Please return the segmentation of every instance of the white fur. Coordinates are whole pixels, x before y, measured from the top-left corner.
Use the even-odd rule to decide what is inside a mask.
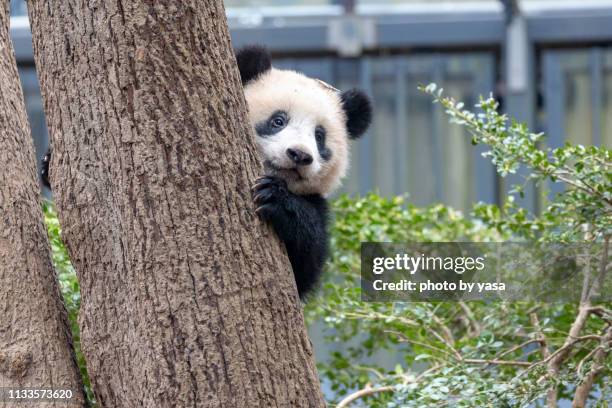
[[[247,84],[245,88],[245,94],[249,109],[250,121],[253,127],[257,124],[268,119],[274,112],[281,110],[287,112],[289,119],[287,127],[275,135],[257,138],[263,160],[271,162],[275,168],[294,168],[286,153],[287,148],[299,149],[313,156],[313,164],[299,168],[299,175],[294,171],[280,171],[268,166],[265,173],[279,176],[287,180],[289,189],[296,194],[328,194],[338,187],[347,170],[349,160],[348,137],[346,126],[346,116],[342,108],[339,92],[326,84],[293,71],[272,68],[257,79]],[[318,125],[326,129],[326,145],[332,153],[330,161],[325,161],[319,156],[315,136],[315,130]]]

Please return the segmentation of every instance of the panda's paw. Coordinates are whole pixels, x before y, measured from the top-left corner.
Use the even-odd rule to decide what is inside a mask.
[[[253,201],[256,207],[255,213],[263,219],[268,220],[279,214],[282,210],[283,204],[289,193],[287,187],[286,181],[280,178],[272,176],[264,176],[257,179],[251,190],[253,195]]]
[[[43,183],[47,188],[50,188],[49,177],[49,166],[51,158],[51,149],[49,148],[45,154],[41,159],[41,171],[40,175]]]

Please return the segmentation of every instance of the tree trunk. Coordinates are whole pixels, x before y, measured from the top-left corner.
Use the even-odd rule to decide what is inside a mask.
[[[0,173],[0,405],[9,401],[9,390],[28,388],[63,390],[70,389],[74,394],[68,406],[84,406],[81,380],[71,346],[71,337],[65,309],[62,302],[56,277],[51,262],[48,240],[43,222],[32,140],[29,127],[13,49],[9,37],[8,1],[4,1],[0,6],[0,163],[2,167]],[[31,400],[15,406],[67,406],[66,402],[39,402]]]
[[[66,243],[81,283],[82,302],[80,320],[83,347],[95,395],[101,406],[313,407],[324,406],[313,357],[289,263],[274,233],[255,218],[249,190],[261,168],[248,121],[239,76],[229,38],[222,1],[153,2],[140,0],[54,1],[32,0],[28,2],[36,61],[53,148],[50,175]]]
[[[592,364],[589,370],[584,377],[581,382],[576,388],[572,404],[572,408],[583,408],[587,406],[589,396],[593,390],[593,387],[598,377],[606,372],[606,362],[612,346],[612,327],[608,326],[604,334],[603,335],[598,348],[596,348],[592,357]],[[600,389],[600,392],[605,393],[606,389]]]

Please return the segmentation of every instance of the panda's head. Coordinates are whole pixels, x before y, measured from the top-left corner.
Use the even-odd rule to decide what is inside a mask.
[[[360,137],[368,129],[372,114],[370,101],[364,93],[358,90],[341,92],[321,81],[293,71],[272,68],[270,56],[265,47],[251,46],[240,50],[236,55],[249,111],[250,122],[255,130],[259,147],[263,158],[266,174],[278,176],[286,180],[289,190],[297,194],[328,194],[338,186],[348,167],[349,141]]]

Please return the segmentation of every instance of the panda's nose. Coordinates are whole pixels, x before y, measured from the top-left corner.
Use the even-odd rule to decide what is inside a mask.
[[[313,160],[312,155],[301,150],[297,149],[288,148],[286,151],[287,156],[298,166],[304,166],[312,164]]]

